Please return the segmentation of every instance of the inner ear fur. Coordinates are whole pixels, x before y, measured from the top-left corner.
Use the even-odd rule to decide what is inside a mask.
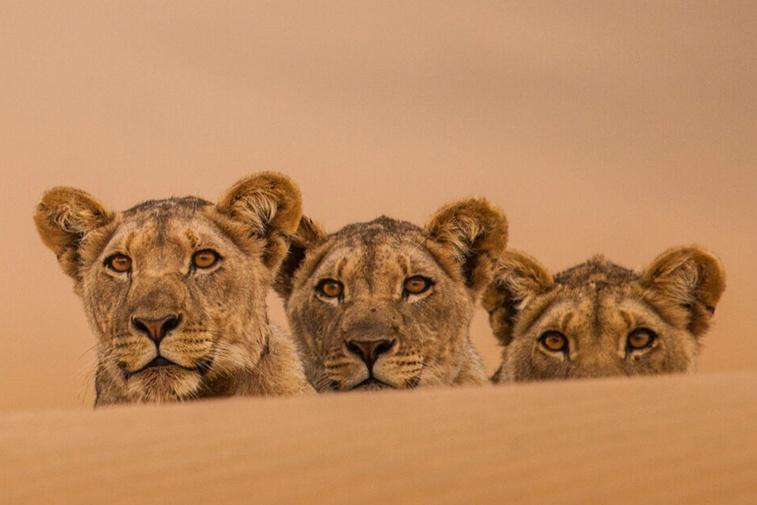
[[[552,274],[534,258],[524,253],[510,250],[504,253],[498,260],[492,281],[486,288],[482,297],[482,305],[489,314],[490,325],[495,335],[502,345],[508,345],[513,339],[513,329],[517,315],[531,297],[547,292],[554,286],[554,280]]]
[[[302,265],[308,251],[322,243],[327,239],[328,233],[319,225],[307,216],[302,216],[295,234],[291,236],[289,249],[286,256],[278,270],[274,284],[274,289],[278,294],[286,299],[290,296],[293,288],[293,279],[296,273]]]
[[[467,286],[475,292],[482,290],[490,281],[494,262],[505,250],[508,237],[508,223],[504,213],[482,198],[471,198],[447,205],[438,210],[425,227],[426,234],[433,240],[450,250],[454,259],[458,266]]]
[[[264,240],[266,244],[262,257],[264,264],[272,270],[276,270],[286,253],[289,245],[289,238],[296,230],[302,214],[302,199],[299,189],[291,179],[281,174],[272,172],[263,172],[243,178],[225,192],[216,205],[216,209],[240,225],[242,233],[249,237],[255,236]]]
[[[698,246],[686,246],[669,249],[656,257],[642,275],[642,283],[653,295],[659,304],[671,303],[686,309],[689,315],[687,329],[695,336],[701,336],[708,328],[716,307],[725,289],[725,271],[719,259],[708,251]]]
[[[36,208],[33,217],[39,234],[45,245],[55,253],[64,272],[76,280],[80,280],[80,269],[82,265],[82,260],[80,248],[84,239],[94,231],[112,222],[116,216],[95,198],[82,190],[68,187],[57,187],[46,191]]]

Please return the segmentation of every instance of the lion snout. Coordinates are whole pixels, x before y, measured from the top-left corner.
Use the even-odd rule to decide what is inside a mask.
[[[384,338],[386,339],[368,340],[350,339],[345,341],[345,345],[348,352],[360,358],[366,365],[371,373],[376,361],[383,355],[387,354],[395,348],[397,344],[397,340],[393,338]]]
[[[178,328],[181,324],[183,319],[181,314],[170,313],[156,318],[148,317],[132,316],[131,321],[132,328],[138,332],[146,336],[151,340],[159,347],[162,340],[172,331]]]

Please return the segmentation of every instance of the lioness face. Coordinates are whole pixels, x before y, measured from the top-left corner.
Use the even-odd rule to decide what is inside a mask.
[[[98,366],[95,380],[99,403],[167,401],[225,394],[239,376],[252,372],[264,351],[269,333],[265,299],[272,277],[287,249],[285,237],[295,230],[301,214],[299,193],[287,178],[274,174],[262,174],[241,180],[216,204],[192,197],[145,202],[124,212],[110,212],[83,191],[59,187],[45,194],[35,217],[42,239],[55,251],[64,270],[74,278],[76,292],[83,298],[85,310],[98,339]]]
[[[424,238],[419,231],[396,222],[387,221],[361,226],[329,243],[314,270],[297,286],[295,295],[288,302],[288,312],[293,321],[297,321],[304,344],[318,362],[318,385],[331,389],[377,388],[382,387],[406,388],[425,383],[447,383],[456,371],[451,358],[462,353],[463,340],[457,336],[466,333],[473,311],[473,296],[459,280],[451,278],[424,244]]]
[[[714,256],[694,248],[682,248],[666,252],[642,275],[598,257],[558,274],[554,278],[532,259],[515,252],[509,252],[493,286],[484,294],[484,304],[489,311],[492,326],[504,346],[502,365],[494,381],[530,380],[672,373],[689,371],[695,364],[700,344],[699,336],[705,331],[724,286],[722,269]]]
[[[124,213],[110,239],[94,261],[83,272],[82,294],[91,321],[100,339],[100,369],[121,384],[127,396],[148,400],[190,397],[199,393],[203,382],[246,368],[254,367],[261,349],[263,335],[255,331],[265,320],[264,294],[271,276],[258,257],[240,249],[214,221],[212,205],[192,199],[156,202]]]
[[[487,251],[504,249],[506,226],[502,216],[494,238],[481,236],[471,255],[457,257],[451,245],[435,239],[434,235],[412,224],[383,217],[372,222],[351,225],[332,235],[311,228],[311,237],[298,260],[285,262],[280,275],[290,276],[278,290],[285,295],[286,307],[293,333],[301,344],[306,372],[317,390],[335,390],[405,388],[436,384],[452,384],[466,366],[480,369],[480,362],[469,341],[468,332],[479,283],[484,280],[488,266]],[[483,226],[476,233],[490,234]],[[481,212],[495,212],[487,206]]]
[[[657,313],[654,307],[645,300],[641,288],[632,284],[616,286],[597,284],[589,284],[582,288],[558,287],[555,292],[541,299],[532,300],[534,309],[518,323],[518,336],[508,345],[503,367],[508,376],[516,380],[537,379],[594,377],[618,375],[646,375],[687,371],[694,363],[698,342],[690,333],[671,324]]]

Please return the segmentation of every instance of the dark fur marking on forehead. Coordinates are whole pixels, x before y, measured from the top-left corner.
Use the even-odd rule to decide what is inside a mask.
[[[599,341],[602,335],[602,324],[600,311],[601,307],[601,301],[602,299],[599,292],[601,290],[597,290],[594,294],[592,302],[593,320],[592,322],[593,328],[592,334],[595,341]]]
[[[426,238],[422,229],[418,226],[406,221],[399,220],[385,216],[381,216],[369,222],[355,223],[348,225],[330,236],[337,242],[356,243],[363,244],[367,246],[360,261],[362,265],[362,274],[370,292],[373,292],[373,279],[371,266],[375,264],[377,260],[378,249],[374,246],[395,242],[405,241],[413,244],[430,254],[424,245]]]
[[[402,221],[384,216],[382,216],[369,222],[357,223],[349,224],[332,235],[338,239],[355,239],[364,242],[375,242],[380,235],[389,235],[395,237],[401,237],[413,232],[422,233],[422,229],[416,225],[405,221]]]
[[[598,290],[609,287],[625,284],[639,280],[639,274],[631,270],[613,263],[601,256],[596,256],[585,262],[558,273],[555,277],[555,282],[573,288],[584,287],[588,285],[594,285]]]
[[[136,205],[123,212],[124,217],[131,217],[143,213],[156,214],[163,215],[172,212],[189,215],[200,209],[212,204],[208,201],[197,197],[187,196],[189,197],[172,197],[167,199],[155,200],[149,200]]]

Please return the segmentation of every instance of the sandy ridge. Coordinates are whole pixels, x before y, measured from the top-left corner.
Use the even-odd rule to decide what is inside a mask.
[[[464,389],[433,389],[424,391],[276,399],[235,399],[162,407],[123,407],[90,412],[83,411],[7,414],[0,417],[0,435],[3,503],[336,503],[692,503],[753,503],[757,494],[757,374],[747,372],[630,380],[624,379]]]

